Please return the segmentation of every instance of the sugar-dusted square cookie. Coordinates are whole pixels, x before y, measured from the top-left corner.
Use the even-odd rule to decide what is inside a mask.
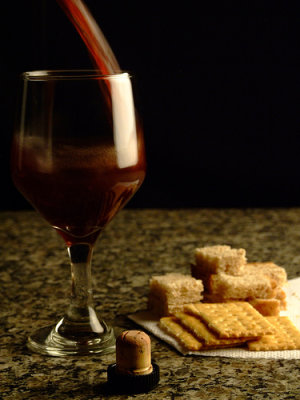
[[[202,281],[196,279],[191,276],[178,273],[170,273],[165,275],[153,276],[150,280],[150,286],[148,302],[148,309],[154,314],[161,317],[170,315],[177,311],[182,310],[184,305],[190,303],[199,302],[202,298],[203,286]]]
[[[222,272],[232,275],[240,275],[243,271],[245,265],[247,261],[246,256],[246,252],[243,248],[238,249],[234,249],[227,245],[216,245],[214,246],[209,246],[200,248],[196,248],[195,253],[195,262],[194,273],[201,275],[216,274]]]

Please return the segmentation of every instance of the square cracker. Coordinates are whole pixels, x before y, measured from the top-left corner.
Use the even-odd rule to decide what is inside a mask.
[[[247,302],[238,301],[240,302],[216,303],[198,303],[185,306],[185,311],[199,317],[207,324],[208,328],[214,331],[219,338],[257,337],[267,334],[272,334],[275,330],[272,324]]]
[[[203,346],[201,342],[199,341],[181,325],[180,325],[178,321],[175,317],[171,316],[169,317],[164,317],[160,318],[160,325],[161,329],[177,340],[184,348],[188,350],[195,351],[200,350]]]
[[[248,346],[249,350],[256,351],[286,350],[295,350],[300,349],[300,332],[294,325],[288,317],[284,316],[273,316],[265,318],[275,327],[275,333],[271,335],[266,335],[262,337],[255,341],[248,342]]]
[[[198,318],[194,316],[187,313],[181,312],[174,314],[179,321],[187,330],[192,332],[199,341],[203,342],[203,349],[213,348],[217,348],[230,347],[237,346],[246,342],[250,338],[234,338],[222,339],[217,337],[212,331],[208,329],[207,325]]]

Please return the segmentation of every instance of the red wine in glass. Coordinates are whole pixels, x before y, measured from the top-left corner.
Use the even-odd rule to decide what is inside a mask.
[[[49,156],[49,149],[45,146],[44,139],[33,137],[23,138],[23,143],[19,144],[19,139],[15,139],[12,152],[13,178],[15,184],[23,195],[58,232],[65,240],[68,246],[84,241],[93,244],[103,229],[113,217],[131,198],[143,182],[145,174],[145,157],[143,151],[142,136],[140,131],[137,135],[138,141],[138,161],[135,165],[123,168],[118,167],[115,146],[98,143],[85,145],[85,140],[78,140],[75,145],[66,140],[62,143],[56,142],[52,149],[51,159]],[[20,154],[22,159],[20,164]]]

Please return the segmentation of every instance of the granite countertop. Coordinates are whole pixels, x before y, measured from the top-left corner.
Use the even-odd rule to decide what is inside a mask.
[[[43,356],[29,352],[25,345],[27,335],[35,328],[59,320],[65,310],[70,287],[70,274],[67,255],[62,239],[33,211],[0,213],[0,244],[1,248],[0,271],[0,399],[10,400],[37,399],[131,399],[201,399],[205,400],[242,399],[299,399],[300,360],[237,359],[216,357],[182,356],[169,346],[152,335],[152,359],[160,365],[161,374],[159,386],[150,393],[131,396],[110,394],[105,386],[107,366],[115,361],[115,355],[61,358]],[[134,323],[127,319],[127,314],[147,308],[148,281],[151,275],[177,271],[187,274],[195,247],[216,244],[227,244],[237,247],[245,247],[249,261],[273,261],[286,268],[289,278],[300,276],[300,209],[248,209],[140,210],[125,209],[112,221],[96,244],[93,262],[93,280],[96,309],[102,317],[119,329],[135,329]]]

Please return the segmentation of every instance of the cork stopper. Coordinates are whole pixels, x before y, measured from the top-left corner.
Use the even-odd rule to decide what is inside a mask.
[[[130,393],[136,393],[147,392],[156,386],[159,381],[159,367],[155,363],[151,363],[151,342],[150,338],[145,332],[137,330],[123,331],[117,338],[116,343],[116,364],[110,365],[108,368],[108,381],[112,387],[118,387],[120,391]]]
[[[129,331],[125,331],[120,335],[118,337],[116,341],[116,369],[117,373],[124,374],[143,375],[151,373],[153,369],[151,362],[151,343],[150,338],[145,332],[137,330],[133,330]]]

